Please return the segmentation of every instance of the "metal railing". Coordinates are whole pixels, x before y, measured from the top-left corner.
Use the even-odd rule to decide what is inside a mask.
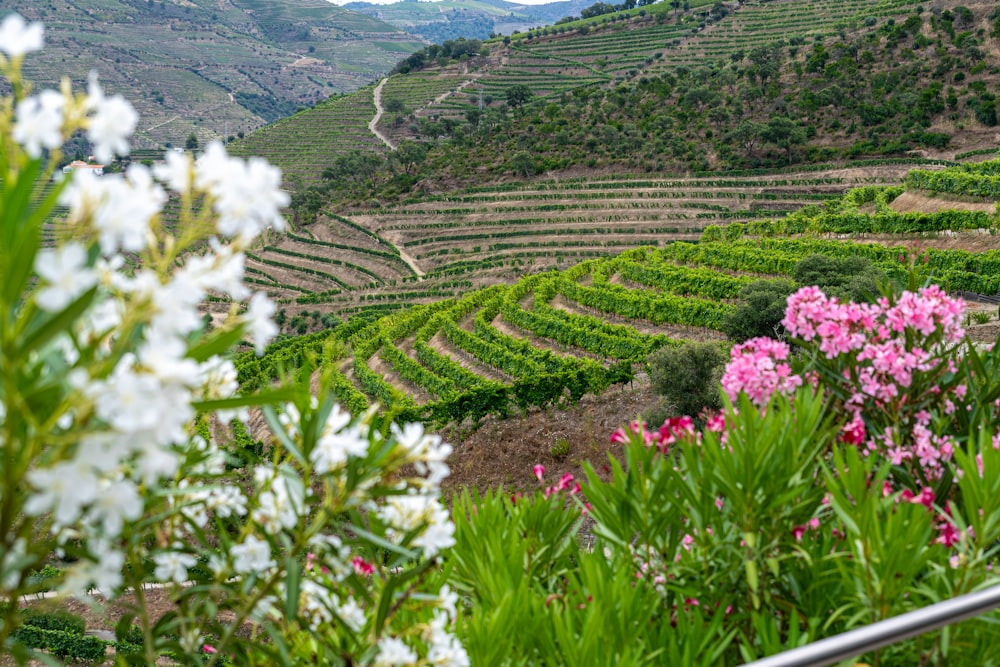
[[[945,626],[973,617],[1000,607],[1000,584],[978,592],[967,594],[861,628],[817,641],[811,644],[749,663],[745,667],[825,667]]]

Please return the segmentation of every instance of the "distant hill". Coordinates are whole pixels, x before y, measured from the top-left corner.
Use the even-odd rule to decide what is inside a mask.
[[[525,5],[503,0],[436,0],[432,2],[419,2],[415,0],[403,0],[392,4],[375,4],[367,2],[352,2],[342,6],[380,19],[436,43],[463,37],[469,39],[483,39],[495,34],[510,34],[515,31],[523,31],[554,23],[564,17],[578,14],[594,2],[587,0],[566,0],[539,5]]]
[[[0,15],[11,9],[46,25],[46,49],[27,63],[27,74],[40,85],[55,86],[61,76],[68,76],[78,85],[83,85],[90,70],[98,69],[107,91],[121,93],[135,105],[142,116],[136,142],[139,148],[157,148],[166,143],[183,144],[192,133],[202,143],[224,135],[246,132],[322,100],[333,94],[357,89],[390,69],[399,59],[424,46],[421,40],[375,18],[345,9],[321,0],[4,0]]]

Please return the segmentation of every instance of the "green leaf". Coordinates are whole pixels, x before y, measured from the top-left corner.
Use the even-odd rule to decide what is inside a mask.
[[[227,410],[245,407],[264,406],[287,402],[296,398],[297,394],[294,388],[278,388],[276,389],[223,399],[216,399],[192,402],[193,407],[200,412],[210,412],[218,410]]]
[[[290,620],[297,617],[298,611],[301,571],[301,566],[290,556],[286,558],[286,573],[287,571],[285,610],[286,619]]]
[[[352,532],[362,539],[367,540],[380,547],[409,559],[413,559],[417,558],[418,554],[399,545],[394,544],[377,535],[357,526],[354,524],[350,524],[346,527]]]
[[[187,357],[199,362],[203,362],[214,356],[223,354],[233,348],[241,339],[244,332],[241,326],[236,328],[219,332],[204,336],[193,346],[189,349]]]

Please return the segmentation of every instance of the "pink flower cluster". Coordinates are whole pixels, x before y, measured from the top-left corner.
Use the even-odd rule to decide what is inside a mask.
[[[657,431],[650,431],[644,421],[634,421],[628,426],[628,430],[620,426],[611,436],[610,441],[614,444],[626,444],[630,442],[632,436],[640,436],[646,446],[657,446],[662,453],[666,453],[671,445],[683,440],[697,439],[698,435],[691,416],[669,417]]]
[[[565,472],[555,484],[548,487],[544,490],[544,496],[546,499],[561,492],[565,492],[569,495],[574,495],[580,492],[580,483],[576,481],[571,473]],[[545,467],[540,464],[535,464],[532,469],[533,474],[539,482],[543,482],[544,478]]]
[[[893,305],[884,297],[874,304],[839,303],[836,298],[829,298],[817,287],[804,287],[788,298],[786,314],[781,323],[791,335],[807,342],[818,339],[820,349],[829,360],[844,353],[863,350],[873,341],[877,343],[891,340],[894,334],[902,334],[909,330],[927,337],[940,330],[946,342],[958,342],[965,335],[961,323],[965,305],[963,300],[951,298],[936,284],[915,292],[904,291]]]
[[[802,377],[793,374],[787,361],[790,351],[788,345],[783,342],[768,338],[753,338],[731,349],[731,358],[725,369],[722,379],[722,386],[731,400],[735,401],[741,392],[746,393],[752,402],[759,406],[764,406],[775,392],[789,394],[802,384]]]
[[[863,446],[870,453],[883,448],[897,466],[907,460],[918,465],[926,479],[940,478],[944,463],[950,459],[955,445],[949,437],[936,435],[932,429],[933,413],[949,415],[966,393],[964,385],[938,387],[937,380],[954,370],[954,364],[941,353],[962,339],[963,300],[949,297],[936,284],[914,292],[905,291],[893,302],[883,297],[875,304],[840,303],[815,287],[804,287],[789,297],[783,325],[790,335],[821,352],[812,362],[827,369],[823,376],[834,394],[840,396],[849,419],[842,432],[842,441]],[[792,373],[788,363],[789,348],[785,343],[760,337],[734,347],[721,383],[731,400],[743,391],[757,406],[764,406],[775,392],[789,394],[804,383],[802,378]],[[806,378],[819,378],[811,371]]]

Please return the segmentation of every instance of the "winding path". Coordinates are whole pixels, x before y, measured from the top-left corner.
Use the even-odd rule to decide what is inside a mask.
[[[391,150],[395,151],[397,147],[390,139],[378,130],[377,125],[381,118],[384,112],[382,105],[381,96],[382,89],[388,78],[383,78],[375,88],[373,98],[376,111],[375,115],[368,125],[369,130],[377,137]]]

